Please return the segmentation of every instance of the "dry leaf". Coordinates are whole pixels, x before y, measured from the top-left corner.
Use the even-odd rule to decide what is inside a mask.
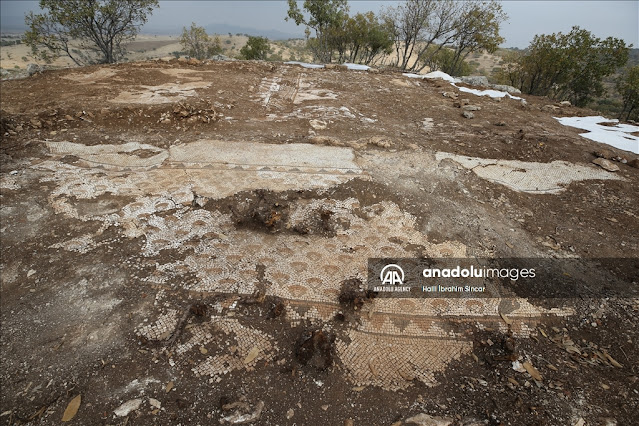
[[[540,333],[544,336],[542,337],[546,337],[546,338],[548,337],[545,331],[543,330],[545,329],[539,328]]]
[[[610,388],[611,387],[603,383],[602,383],[600,384],[603,389],[605,390],[609,390]]]
[[[548,368],[554,371],[558,371],[558,370],[555,366],[551,364],[547,364],[547,368]]]
[[[259,352],[259,348],[255,347],[253,347],[247,356],[244,361],[244,364],[248,364],[250,363],[258,356]]]
[[[202,354],[207,354],[208,352],[209,351],[205,348],[203,347],[199,347],[201,348],[199,349]]]
[[[623,366],[619,363],[606,352],[604,352],[605,357],[609,360],[612,365],[618,368],[623,368]]]
[[[358,387],[353,387],[353,391],[359,392],[365,389],[365,387],[363,386],[356,386]]]
[[[508,380],[510,383],[516,386],[519,386],[519,384],[514,378],[510,377],[509,376]]]
[[[565,350],[569,353],[575,353],[581,355],[581,353],[580,349],[575,346],[571,345],[565,345]]]
[[[166,393],[170,392],[173,388],[174,387],[174,383],[175,382],[171,381],[169,382],[168,382],[165,389]]]
[[[501,318],[502,318],[507,325],[512,325],[513,321],[504,314],[502,313],[500,313]]]
[[[542,381],[542,377],[538,370],[529,362],[527,361],[522,364],[526,371],[530,374],[533,379],[538,381]]]
[[[73,419],[74,417],[77,413],[81,403],[81,395],[79,394],[69,402],[64,412],[62,419],[63,422],[67,422]]]

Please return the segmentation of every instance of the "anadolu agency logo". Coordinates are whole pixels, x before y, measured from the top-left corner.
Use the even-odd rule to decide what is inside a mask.
[[[373,291],[378,292],[410,292],[410,286],[403,286],[405,275],[403,270],[398,264],[388,264],[380,271],[380,279],[381,285],[373,287]]]
[[[381,271],[380,276],[380,280],[383,285],[402,285],[405,277],[403,269],[399,265],[395,264],[387,264]]]

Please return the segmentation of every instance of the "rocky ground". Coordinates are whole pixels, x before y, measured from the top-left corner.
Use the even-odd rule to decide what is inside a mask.
[[[582,425],[634,424],[639,404],[638,298],[639,212],[637,155],[593,142],[553,118],[595,114],[540,98],[494,98],[466,93],[444,81],[407,78],[400,73],[307,68],[273,63],[237,62],[199,63],[173,60],[52,71],[1,83],[0,210],[2,241],[0,424],[56,424],[65,419],[77,424],[311,424],[360,425],[441,424],[559,424]],[[469,301],[377,298],[366,290],[367,259],[375,257],[571,258],[579,260],[589,272],[605,257],[601,270],[583,279],[597,297],[578,296],[552,308],[540,298],[494,297]]]

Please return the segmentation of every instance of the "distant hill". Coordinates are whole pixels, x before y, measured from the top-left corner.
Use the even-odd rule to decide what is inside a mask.
[[[229,33],[234,34],[246,34],[254,36],[262,36],[272,40],[285,40],[299,38],[303,37],[303,33],[285,32],[273,29],[258,29],[222,23],[210,23],[204,26],[208,34],[225,34]],[[167,27],[159,26],[145,26],[142,31],[145,34],[174,35],[178,35],[182,32],[182,27],[174,26]]]
[[[227,24],[213,23],[205,26],[208,33],[224,34],[228,33],[237,34],[237,33],[246,34],[254,36],[262,36],[272,40],[285,40],[303,37],[303,32],[295,33],[284,32],[273,29],[258,29],[233,25]]]

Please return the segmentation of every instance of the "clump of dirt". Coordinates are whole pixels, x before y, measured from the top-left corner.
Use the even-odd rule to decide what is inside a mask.
[[[67,164],[73,164],[77,163],[80,159],[78,156],[74,155],[66,155],[61,158],[60,157],[60,162]]]
[[[159,151],[155,150],[145,149],[139,149],[129,152],[118,152],[118,154],[127,154],[134,155],[140,158],[149,158],[154,156],[158,154]]]
[[[209,101],[203,100],[187,102],[180,102],[176,104],[168,111],[161,113],[158,123],[165,124],[174,124],[182,122],[185,122],[189,124],[202,123],[209,123],[217,121],[219,119],[220,115]]]
[[[268,318],[276,318],[281,317],[284,313],[285,315],[285,305],[282,299],[278,297],[276,297],[272,299],[270,310],[269,308]]]
[[[324,208],[314,209],[302,222],[293,225],[293,229],[300,234],[304,235],[309,234],[323,235],[324,236],[331,237],[335,235],[337,224],[334,216],[334,212]]]
[[[4,134],[9,132],[10,130],[13,131],[15,126],[12,119],[8,117],[6,113],[3,109],[1,112],[0,110],[0,136],[4,137]]]
[[[510,330],[506,335],[494,332],[480,332],[476,331],[474,346],[475,353],[478,358],[490,366],[496,365],[496,363],[508,361],[514,361],[518,359],[519,355],[517,348],[517,343]]]
[[[273,232],[278,232],[286,229],[286,225],[289,213],[289,205],[279,196],[271,191],[258,190],[247,196],[243,201],[229,207],[234,220],[237,225],[246,227],[257,230]]]
[[[207,313],[208,309],[207,305],[203,303],[194,303],[190,308],[190,313],[197,317],[205,317]]]
[[[333,363],[334,343],[335,337],[327,334],[321,330],[305,330],[298,339],[295,345],[295,357],[298,362],[304,366],[308,365],[318,370],[322,371],[330,367]]]
[[[338,299],[341,306],[348,310],[352,310],[354,311],[361,310],[365,303],[369,303],[376,295],[376,293],[364,288],[364,285],[361,279],[357,278],[351,278],[343,281],[341,286],[341,290]]]

